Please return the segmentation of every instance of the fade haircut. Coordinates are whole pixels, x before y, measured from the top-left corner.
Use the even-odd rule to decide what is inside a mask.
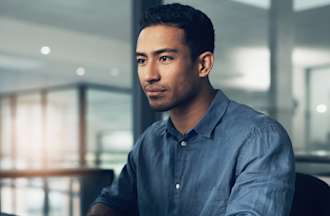
[[[194,8],[190,6],[177,3],[167,4],[154,7],[147,9],[144,14],[141,20],[140,25],[140,30],[141,32],[144,28],[156,25],[165,25],[177,27],[184,30],[185,41],[190,50],[192,60],[194,61],[200,54],[207,51],[214,52],[214,40],[215,34],[213,25],[209,17],[201,11]]]

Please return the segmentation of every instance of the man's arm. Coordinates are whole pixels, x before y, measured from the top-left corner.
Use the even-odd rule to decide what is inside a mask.
[[[285,216],[289,215],[294,192],[294,182],[295,178],[294,159],[291,143],[287,133],[280,125],[274,124],[254,129],[240,150],[237,162],[237,169],[235,182],[232,188],[231,194],[229,198],[226,212],[226,216]]]
[[[88,216],[100,216],[107,215],[111,216],[130,215],[136,215],[138,210],[137,207],[136,177],[135,168],[135,163],[133,158],[133,154],[134,148],[128,155],[128,159],[120,174],[117,179],[113,182],[111,186],[105,187],[95,201],[88,214]]]

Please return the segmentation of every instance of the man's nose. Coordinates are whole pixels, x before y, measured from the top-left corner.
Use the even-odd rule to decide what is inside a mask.
[[[153,62],[149,62],[149,63],[145,68],[144,75],[145,73],[145,81],[151,83],[156,82],[160,80],[160,76],[159,71],[157,65],[157,63],[156,63],[152,61]]]

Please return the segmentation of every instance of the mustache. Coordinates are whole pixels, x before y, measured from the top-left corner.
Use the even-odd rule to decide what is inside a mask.
[[[145,84],[143,87],[144,90],[147,91],[165,91],[166,89],[166,87],[158,84]]]

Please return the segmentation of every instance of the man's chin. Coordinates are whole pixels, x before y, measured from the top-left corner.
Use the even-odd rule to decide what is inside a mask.
[[[154,104],[149,102],[150,107],[155,111],[158,112],[164,112],[168,111],[173,107],[169,106],[168,106],[160,104]]]

